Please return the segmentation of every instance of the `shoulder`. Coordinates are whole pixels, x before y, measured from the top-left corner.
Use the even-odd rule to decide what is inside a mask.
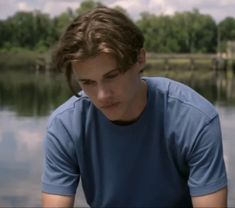
[[[80,113],[86,109],[87,107],[88,109],[90,104],[91,104],[90,100],[86,95],[82,94],[79,94],[83,96],[78,96],[80,97],[73,96],[66,101],[54,110],[49,118],[48,122],[48,126],[50,126],[52,122],[56,119],[60,119],[64,120],[65,118],[69,116],[73,116],[76,113]]]
[[[175,163],[184,174],[188,174],[188,184],[192,195],[196,196],[204,194],[208,194],[217,191],[226,185],[226,176],[222,153],[222,137],[218,113],[213,105],[205,98],[191,88],[181,83],[165,78],[152,78],[147,80],[149,84],[151,92],[155,100],[156,107],[160,105],[162,115],[161,117],[163,125],[164,140],[170,157],[174,158]]]
[[[81,95],[78,97],[74,96],[69,99],[64,103],[54,110],[48,120],[48,130],[51,131],[58,131],[58,129],[64,129],[68,131],[69,132],[75,132],[77,128],[81,125],[84,120],[87,119],[87,113],[92,107],[93,109],[93,105],[90,100],[84,93],[80,93],[79,95]]]
[[[155,93],[157,98],[161,97],[164,101],[164,109],[169,113],[175,115],[179,115],[188,114],[192,116],[201,117],[205,118],[206,120],[210,120],[214,118],[217,114],[217,113],[213,105],[205,98],[194,90],[188,86],[182,83],[167,78],[159,77],[154,78],[148,78],[147,81],[149,85],[152,90],[152,93]]]
[[[206,129],[211,130],[221,127],[213,125],[213,119],[218,118],[218,114],[215,108],[209,101],[194,90],[186,85],[170,79],[164,78],[152,78],[147,80],[149,84],[152,97],[154,97],[154,102],[156,107],[160,108],[161,115],[161,119],[163,123],[164,129],[164,134],[169,142],[172,142],[182,147],[187,147],[187,149],[190,149],[200,136],[201,132]]]

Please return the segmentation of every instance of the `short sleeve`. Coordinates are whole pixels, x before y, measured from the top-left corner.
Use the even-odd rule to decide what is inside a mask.
[[[194,143],[188,159],[189,171],[190,169],[189,176],[188,185],[192,196],[197,196],[206,195],[218,191],[223,188],[227,186],[227,179],[224,161],[223,156],[223,151],[221,129],[218,115],[210,121],[210,122],[206,124],[200,132],[195,142]]]
[[[74,148],[74,143],[70,135],[66,129],[61,123],[61,121],[54,121],[52,125],[48,129],[47,135],[44,141],[44,166],[42,178],[42,192],[59,195],[75,195],[77,188],[79,180],[79,169],[78,165],[76,161],[76,156]]]

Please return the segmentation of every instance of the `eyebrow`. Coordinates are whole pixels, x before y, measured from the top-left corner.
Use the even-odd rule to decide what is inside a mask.
[[[115,71],[119,72],[119,68],[114,68],[116,69],[113,69],[103,75],[103,77],[104,77],[108,76],[114,72],[117,72]]]
[[[107,77],[108,76],[114,72],[118,71],[119,73],[119,68],[114,68],[116,69],[113,69],[104,74],[103,77]],[[93,81],[89,79],[78,79],[78,81],[82,82],[89,81]]]

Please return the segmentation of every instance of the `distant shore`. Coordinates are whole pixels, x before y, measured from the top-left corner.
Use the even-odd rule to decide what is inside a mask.
[[[222,68],[223,71],[226,67],[231,68],[234,61],[223,59],[217,59],[217,54],[159,54],[147,53],[147,62],[145,70],[146,71],[156,70],[161,71],[177,71],[181,70],[186,71],[196,71],[201,69],[206,70],[215,70],[216,66]],[[21,48],[15,48],[10,50],[0,50],[0,72],[8,71],[9,70],[13,70],[36,73],[40,72],[45,73],[43,72],[51,71],[51,51],[35,51],[27,49]],[[220,62],[217,61],[220,60]]]

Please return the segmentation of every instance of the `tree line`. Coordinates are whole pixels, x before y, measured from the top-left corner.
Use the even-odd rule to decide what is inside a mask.
[[[149,52],[166,53],[214,53],[218,51],[225,51],[227,42],[235,40],[235,18],[227,17],[218,23],[209,15],[201,14],[199,10],[195,9],[191,11],[177,12],[173,16],[163,15],[155,15],[148,12],[142,12],[139,19],[135,23],[139,26],[145,37],[145,47]],[[10,50],[13,48],[25,48],[31,50],[35,50],[44,52],[55,45],[66,26],[78,15],[102,5],[101,3],[90,0],[85,0],[80,5],[80,7],[74,10],[70,9],[59,15],[53,18],[46,14],[39,11],[27,12],[18,12],[5,20],[0,20],[0,48],[3,50]],[[120,7],[115,7],[119,10],[130,16],[127,11]]]

